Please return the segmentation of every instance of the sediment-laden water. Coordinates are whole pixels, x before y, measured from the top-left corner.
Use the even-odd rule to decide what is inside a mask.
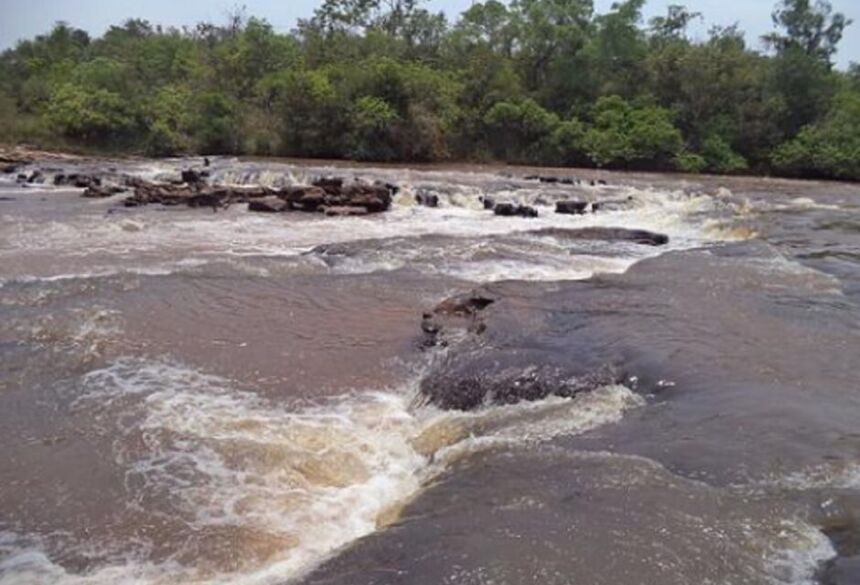
[[[79,189],[48,186],[53,172],[112,172],[168,181],[197,160],[37,162],[48,182],[26,185],[0,180],[0,584],[523,584],[849,584],[860,579],[860,187],[827,183],[583,173],[574,185],[526,180],[531,171],[475,167],[379,168],[214,159],[209,180],[215,184],[284,187],[331,175],[389,182],[400,188],[390,212],[364,217],[251,213],[241,204],[225,210],[122,206],[123,196],[84,200]],[[468,327],[446,326],[429,344],[421,316],[445,299],[479,288],[489,299]],[[669,236],[663,246],[583,236],[579,228],[637,228]],[[487,198],[533,205],[539,218],[499,217],[483,208]],[[452,392],[492,388],[470,411],[443,409]],[[554,202],[570,199],[603,203],[593,214],[554,214]],[[439,197],[435,209],[416,204],[418,193]]]

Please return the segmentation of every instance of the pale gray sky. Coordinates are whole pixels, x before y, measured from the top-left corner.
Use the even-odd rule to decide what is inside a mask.
[[[148,0],[144,2],[125,2],[114,0],[0,0],[0,49],[12,46],[20,39],[29,38],[49,30],[55,21],[63,20],[94,35],[101,34],[109,25],[119,23],[130,17],[144,18],[156,24],[173,25],[192,25],[201,21],[223,22],[229,10],[237,5],[245,5],[248,14],[265,18],[281,31],[291,30],[299,17],[308,17],[321,0]],[[646,19],[657,14],[663,14],[668,4],[683,4],[704,15],[704,22],[697,23],[690,31],[701,39],[712,24],[727,25],[739,22],[751,46],[759,48],[758,37],[772,30],[770,14],[777,0],[654,0],[649,0],[645,9]],[[842,68],[852,61],[860,62],[860,0],[831,0],[834,8],[857,22],[848,30],[842,42],[838,62]],[[471,4],[473,0],[428,0],[428,6],[437,10],[443,10],[452,18]],[[595,0],[599,12],[607,11],[614,0]]]

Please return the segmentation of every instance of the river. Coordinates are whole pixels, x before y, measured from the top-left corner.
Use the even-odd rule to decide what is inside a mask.
[[[125,194],[85,200],[78,189],[50,185],[54,173],[95,172],[167,180],[203,160],[37,160],[47,183],[20,184],[11,173],[0,180],[0,585],[166,584],[513,585],[850,584],[860,578],[860,186],[836,183],[468,166],[403,167],[213,158],[211,184],[281,187],[332,175],[391,183],[400,187],[390,211],[365,217],[251,213],[241,204],[224,210],[121,206]],[[472,325],[433,345],[422,331],[422,315],[446,299],[477,289],[491,299]],[[527,401],[486,396],[468,410],[451,409],[432,392],[453,395],[475,385],[521,389],[528,383],[547,390]],[[580,228],[642,229],[669,236],[665,246],[581,236]],[[533,205],[540,217],[499,217],[483,208],[487,198]],[[603,203],[593,214],[554,214],[554,202],[570,199]],[[534,181],[532,174],[578,177],[569,184]],[[439,198],[435,208],[416,204],[418,193]]]

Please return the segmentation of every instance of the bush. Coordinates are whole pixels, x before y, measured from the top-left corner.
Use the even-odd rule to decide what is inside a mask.
[[[394,146],[394,126],[399,120],[398,114],[385,99],[371,96],[364,96],[356,101],[352,118],[353,122],[353,133],[351,141],[350,155],[357,160],[392,160],[398,156]]]
[[[591,161],[598,166],[627,166],[642,163],[658,167],[667,167],[681,150],[683,141],[680,131],[673,125],[671,110],[651,105],[634,106],[618,96],[601,97],[592,109],[591,114],[593,125],[586,133],[583,139],[584,147]]]
[[[488,131],[489,145],[495,154],[511,162],[531,162],[539,159],[550,138],[560,123],[559,116],[544,109],[532,99],[525,99],[517,102],[505,101],[499,102],[492,106],[483,118]]]
[[[778,172],[792,176],[812,175],[830,178],[860,180],[860,93],[846,92],[838,96],[826,118],[820,123],[804,127],[796,138],[780,146],[772,155],[772,164]]]
[[[132,134],[136,126],[134,116],[127,103],[119,94],[103,89],[89,89],[69,83],[63,85],[52,94],[48,107],[48,117],[52,124],[63,134],[69,137],[102,144],[127,138]]]
[[[689,151],[684,151],[675,156],[674,165],[678,170],[689,173],[702,173],[707,167],[707,162],[703,156]]]
[[[222,94],[210,92],[200,95],[196,100],[195,138],[198,150],[203,154],[216,154],[237,152],[239,145],[238,130],[239,126],[238,107],[232,100]]]
[[[723,174],[729,174],[746,170],[748,169],[748,163],[742,156],[733,151],[728,143],[719,136],[711,136],[705,140],[702,146],[702,153],[707,163],[707,169],[713,172]]]

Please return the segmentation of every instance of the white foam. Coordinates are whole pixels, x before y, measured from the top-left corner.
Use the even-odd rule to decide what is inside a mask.
[[[129,467],[129,485],[148,492],[134,496],[167,499],[201,532],[213,527],[236,526],[252,529],[267,542],[283,543],[266,561],[229,574],[211,567],[148,563],[145,556],[98,569],[84,576],[70,574],[51,561],[38,546],[20,547],[0,565],[0,585],[40,583],[65,585],[209,583],[270,584],[298,576],[338,548],[375,530],[393,508],[409,500],[456,458],[483,448],[543,440],[562,434],[578,433],[619,419],[624,411],[642,402],[624,386],[610,386],[574,399],[551,398],[540,402],[489,408],[474,413],[450,413],[431,408],[411,409],[417,385],[381,391],[352,393],[315,405],[285,405],[271,403],[224,380],[174,363],[124,359],[85,376],[84,391],[74,407],[119,410],[123,416],[109,418],[126,421],[121,434],[139,436],[139,440],[117,440],[117,461]]]
[[[728,229],[707,224],[707,217],[719,214],[730,227],[735,208],[719,198],[676,191],[627,187],[576,187],[575,191],[557,187],[505,180],[491,174],[399,169],[337,169],[326,167],[306,168],[274,165],[263,168],[237,163],[237,168],[213,172],[213,179],[239,183],[294,184],[322,174],[357,175],[389,181],[403,187],[391,211],[377,216],[358,218],[329,218],[299,214],[250,214],[241,205],[215,214],[201,210],[173,209],[158,212],[150,209],[134,210],[127,214],[104,214],[111,202],[99,202],[64,212],[64,217],[51,221],[29,217],[26,213],[3,215],[0,242],[0,260],[19,268],[3,276],[10,278],[57,276],[56,265],[82,265],[81,274],[99,274],[112,265],[158,270],[181,259],[209,260],[226,256],[294,256],[321,244],[346,243],[367,239],[410,238],[425,235],[472,238],[512,234],[525,230],[555,227],[624,227],[662,232],[670,236],[670,245],[653,253],[699,246],[704,243],[738,238]],[[620,209],[579,216],[556,215],[550,205],[540,206],[541,216],[534,219],[497,217],[482,208],[481,195],[531,203],[583,196],[589,200],[616,199],[626,202]],[[552,279],[551,270],[558,270],[560,279],[588,277],[594,271],[566,268],[561,258],[553,258],[537,271],[529,271],[512,262],[509,274],[492,272],[490,279],[521,278]],[[420,189],[431,189],[442,197],[438,210],[414,206],[414,194]],[[453,267],[454,273],[479,280],[487,271],[484,266]],[[162,173],[175,173],[180,161],[159,164]],[[86,265],[90,257],[104,265],[98,272]],[[375,262],[365,272],[385,269],[385,262]],[[153,169],[139,168],[134,174],[153,173]],[[38,266],[45,266],[41,272],[32,272]]]
[[[822,564],[837,555],[828,537],[813,526],[799,520],[786,520],[781,523],[781,529],[775,540],[771,542],[767,556],[767,567],[773,585],[819,585],[816,575]]]

